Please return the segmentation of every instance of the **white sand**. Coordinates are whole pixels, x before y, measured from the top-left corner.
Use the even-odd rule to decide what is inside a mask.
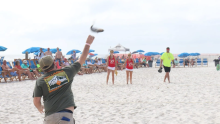
[[[120,71],[116,78],[114,87],[111,83],[111,80],[109,81],[110,85],[106,85],[106,73],[88,75],[80,76],[76,76],[72,86],[75,97],[75,102],[78,107],[74,112],[74,117],[76,120],[77,124],[155,124],[220,124],[220,71],[218,72],[214,67],[212,62],[210,67],[184,68],[176,68],[171,70],[171,84],[163,83],[164,72],[160,73],[157,72],[158,68],[143,68],[134,70],[133,79],[133,85],[127,85],[125,79],[125,71]],[[36,81],[25,81],[23,82],[1,83],[0,86],[0,124],[39,124],[43,122],[44,115],[39,113],[33,104],[32,99],[33,89]]]

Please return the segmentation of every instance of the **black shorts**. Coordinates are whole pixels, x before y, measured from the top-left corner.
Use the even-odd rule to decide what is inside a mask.
[[[170,72],[171,71],[171,67],[168,67],[164,66],[165,73],[166,72]]]

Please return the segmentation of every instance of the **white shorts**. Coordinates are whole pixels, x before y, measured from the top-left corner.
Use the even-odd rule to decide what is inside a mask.
[[[108,65],[108,69],[111,70],[115,70],[115,67],[109,67]]]
[[[133,71],[133,69],[127,69],[126,67],[126,71]]]

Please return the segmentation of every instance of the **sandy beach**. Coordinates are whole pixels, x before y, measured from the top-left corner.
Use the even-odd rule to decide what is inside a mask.
[[[74,117],[76,120],[76,124],[220,124],[220,72],[216,71],[213,63],[209,63],[209,67],[179,68],[171,68],[171,83],[163,83],[164,73],[157,73],[158,68],[146,68],[134,69],[133,78],[133,85],[127,85],[125,79],[125,71],[119,71],[118,75],[115,80],[115,85],[112,85],[110,80],[108,85],[106,85],[106,73],[97,73],[90,75],[76,76],[72,85],[72,89],[74,93],[75,102],[78,108],[74,112]],[[43,124],[44,114],[40,114],[34,106],[32,101],[32,97],[35,81],[28,81],[16,82],[0,83],[0,124]]]

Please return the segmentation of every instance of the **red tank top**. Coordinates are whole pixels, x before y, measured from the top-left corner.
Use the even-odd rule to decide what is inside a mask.
[[[108,62],[109,65],[107,66],[111,67],[115,67],[115,60],[114,55],[112,59],[111,58],[109,55],[109,64]]]
[[[127,59],[127,61],[126,65],[127,63],[126,68],[129,69],[133,69],[133,62],[131,58],[129,62],[129,59]]]

